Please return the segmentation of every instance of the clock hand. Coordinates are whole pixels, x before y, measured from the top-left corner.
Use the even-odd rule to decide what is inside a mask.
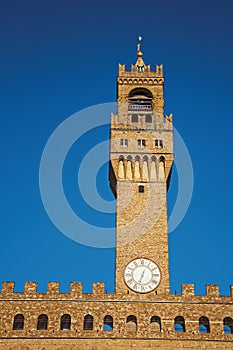
[[[142,273],[138,282],[141,283],[141,282],[143,278],[145,273],[145,268]]]

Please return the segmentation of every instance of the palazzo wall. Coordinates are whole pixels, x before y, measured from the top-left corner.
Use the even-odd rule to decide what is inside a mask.
[[[43,350],[56,349],[83,349],[87,350],[122,349],[184,349],[232,349],[233,334],[224,334],[224,319],[229,319],[233,313],[233,286],[230,296],[220,296],[218,285],[206,285],[206,295],[200,296],[194,295],[194,285],[182,285],[182,294],[178,295],[166,294],[155,295],[125,294],[104,294],[104,283],[93,283],[93,293],[89,294],[82,293],[82,283],[70,283],[70,293],[59,293],[59,283],[49,282],[47,293],[36,293],[36,283],[27,282],[23,293],[14,293],[14,283],[3,283],[0,295],[0,349],[22,350],[37,349]],[[71,316],[70,329],[61,329],[61,319],[64,314]],[[23,315],[24,321],[22,329],[14,329],[14,317],[19,314]],[[37,329],[40,314],[48,316],[47,329]],[[175,331],[174,324],[177,317],[184,318],[184,330],[180,332]],[[200,320],[203,316],[209,321],[209,329],[207,333],[200,332]],[[84,329],[84,319],[87,314],[93,316],[92,329]],[[104,326],[104,320],[107,315],[111,316],[113,321],[112,330],[107,330]],[[132,322],[131,315],[135,317],[136,322]],[[233,323],[230,328],[233,332]]]

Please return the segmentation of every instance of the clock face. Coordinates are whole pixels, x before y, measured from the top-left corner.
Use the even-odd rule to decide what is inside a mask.
[[[125,269],[124,276],[125,282],[130,289],[136,292],[143,293],[151,292],[159,285],[161,277],[160,271],[157,265],[151,260],[142,258],[139,258],[132,261],[127,265]]]

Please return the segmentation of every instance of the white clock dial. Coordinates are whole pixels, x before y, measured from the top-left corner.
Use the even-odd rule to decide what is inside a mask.
[[[152,291],[159,285],[161,277],[160,271],[157,265],[151,260],[142,258],[139,258],[132,261],[127,265],[125,269],[124,276],[125,282],[129,288],[136,292],[142,293],[146,293]]]

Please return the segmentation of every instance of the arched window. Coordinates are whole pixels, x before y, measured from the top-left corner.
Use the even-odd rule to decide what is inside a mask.
[[[137,318],[133,315],[131,315],[127,317],[126,326],[126,330],[132,332],[137,331]]]
[[[159,316],[152,316],[150,320],[151,331],[152,330],[158,332],[162,331],[161,330],[161,320]]]
[[[62,315],[61,319],[61,323],[60,328],[62,330],[70,330],[71,326],[71,316],[69,314],[66,314]]]
[[[22,314],[18,314],[14,317],[13,326],[13,330],[23,330],[24,326],[24,316]]]
[[[202,316],[201,318],[200,316],[199,323],[199,332],[202,333],[210,333],[210,327],[208,318],[204,316]]]
[[[155,181],[157,180],[157,160],[155,156],[152,156],[151,159],[151,163],[150,176],[150,180]]]
[[[48,316],[44,314],[41,314],[38,318],[37,326],[37,330],[47,330],[48,324]]]
[[[160,157],[159,162],[159,181],[161,181],[165,180],[165,159],[164,157]]]
[[[89,314],[85,316],[84,319],[84,325],[83,329],[86,330],[93,330],[93,316]]]
[[[132,111],[138,111],[136,112],[145,111],[151,111],[152,109],[152,100],[153,96],[151,92],[147,89],[143,88],[134,88],[129,94],[129,110]]]
[[[109,315],[106,315],[104,318],[104,320],[103,329],[107,331],[112,331],[113,329],[113,317]]]
[[[175,316],[174,323],[174,331],[177,332],[185,332],[185,321],[183,317],[181,316],[177,316],[176,318]]]
[[[118,175],[120,179],[125,179],[125,175],[124,162],[124,157],[122,156],[120,156],[119,159],[118,171]]]
[[[143,72],[144,70],[144,66],[137,66],[137,71],[139,72]]]
[[[233,334],[233,319],[230,317],[225,317],[223,321],[224,333],[225,334]]]
[[[162,155],[159,159],[160,162],[164,162],[165,164],[165,157],[163,156]]]

